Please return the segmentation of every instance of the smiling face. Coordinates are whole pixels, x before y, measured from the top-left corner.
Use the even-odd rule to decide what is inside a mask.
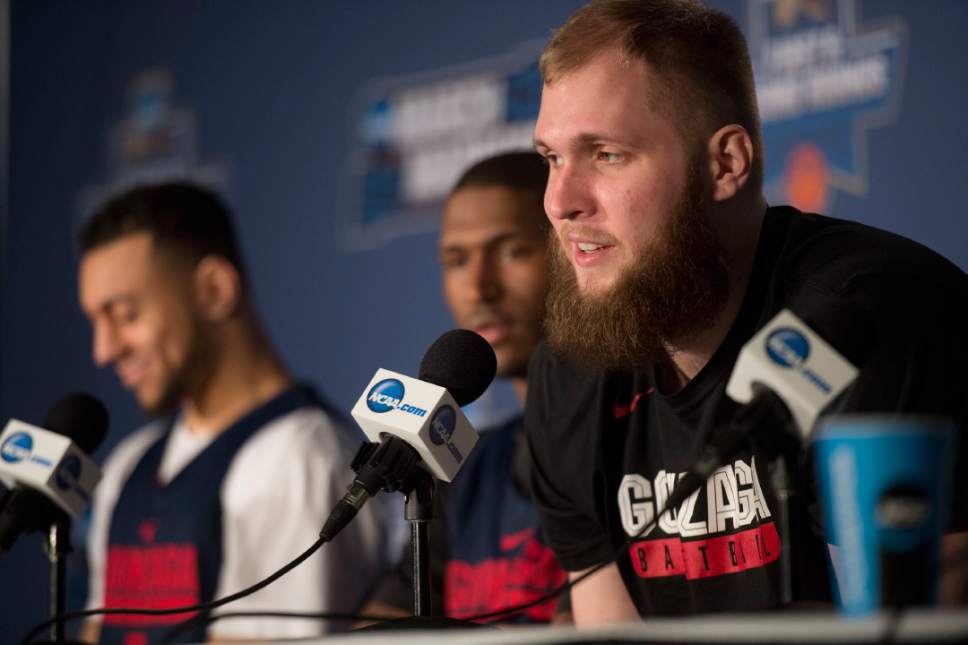
[[[550,345],[584,363],[616,369],[639,368],[659,359],[712,324],[729,296],[729,268],[723,244],[709,223],[706,148],[697,136],[690,144],[672,117],[675,105],[657,86],[661,82],[640,58],[626,61],[615,51],[605,51],[583,66],[545,85],[535,135],[536,149],[549,160],[550,172],[544,204],[554,228],[553,267],[546,322]]]
[[[82,257],[79,273],[79,296],[81,307],[93,327],[93,359],[98,366],[112,365],[125,387],[134,393],[141,407],[153,415],[169,411],[183,394],[193,371],[198,369],[203,337],[200,322],[192,307],[191,280],[185,268],[155,250],[150,233],[132,233],[92,249]]]
[[[588,295],[603,295],[613,288],[621,275],[663,230],[681,199],[687,176],[689,151],[667,109],[660,109],[663,95],[655,89],[661,82],[640,59],[627,60],[616,50],[606,50],[582,67],[544,86],[535,133],[536,150],[550,161],[550,174],[544,203],[564,255],[571,261],[581,293]]]
[[[547,280],[545,241],[541,204],[529,191],[501,186],[472,186],[458,189],[447,202],[442,220],[439,244],[444,295],[455,321],[460,327],[476,331],[490,343],[497,357],[497,374],[504,377],[523,376],[533,349],[541,336]]]

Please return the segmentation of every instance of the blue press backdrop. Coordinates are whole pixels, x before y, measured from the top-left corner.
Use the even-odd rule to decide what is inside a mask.
[[[427,345],[451,324],[439,292],[435,237],[431,231],[400,236],[377,248],[348,250],[341,237],[347,169],[353,155],[351,102],[368,82],[474,63],[543,39],[582,3],[577,0],[476,2],[310,1],[203,1],[92,0],[86,1],[12,0],[10,10],[9,172],[2,255],[0,322],[0,420],[15,417],[39,423],[49,405],[66,391],[82,388],[100,397],[111,410],[113,427],[97,458],[144,419],[112,372],[94,369],[90,359],[90,331],[76,304],[74,233],[91,190],[111,181],[116,163],[111,134],[130,111],[125,102],[132,80],[147,69],[164,68],[172,80],[171,96],[190,116],[189,157],[215,179],[235,211],[257,301],[272,338],[295,373],[315,381],[338,406],[347,411],[377,366],[413,373]],[[968,232],[960,192],[968,172],[964,116],[968,111],[968,88],[961,31],[968,22],[968,3],[952,0],[918,3],[868,0],[858,3],[865,24],[888,18],[904,21],[906,48],[896,109],[884,123],[856,134],[866,147],[863,189],[837,192],[827,212],[900,232],[937,250],[964,269],[968,267]],[[28,536],[0,561],[0,643],[12,642],[45,616],[47,567],[38,536]],[[760,0],[712,2],[744,23]]]

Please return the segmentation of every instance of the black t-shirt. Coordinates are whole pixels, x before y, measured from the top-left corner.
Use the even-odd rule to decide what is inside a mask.
[[[808,458],[802,455],[791,482],[801,494],[789,514],[792,540],[780,540],[780,507],[772,483],[774,463],[761,445],[748,445],[679,508],[631,545],[622,545],[662,508],[678,477],[695,462],[710,433],[722,428],[735,410],[724,388],[743,343],[785,307],[808,319],[814,314],[857,322],[868,345],[860,362],[861,373],[837,408],[841,411],[940,414],[954,419],[963,433],[968,423],[968,279],[963,272],[933,252],[904,238],[862,225],[781,207],[769,209],[764,219],[753,272],[742,307],[730,332],[706,366],[682,390],[666,397],[657,390],[654,371],[596,373],[570,363],[541,344],[531,362],[526,419],[527,434],[533,458],[532,489],[546,537],[565,569],[578,571],[609,560],[621,549],[617,567],[641,615],[659,615],[768,608],[780,604],[780,557],[792,542],[795,600],[829,599],[828,565]],[[954,488],[952,527],[968,527],[968,489],[961,474]],[[960,438],[955,473],[965,473],[967,442]]]

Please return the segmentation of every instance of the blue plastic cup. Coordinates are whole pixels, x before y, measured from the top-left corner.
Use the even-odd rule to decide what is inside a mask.
[[[955,441],[954,424],[938,418],[843,415],[822,419],[814,445],[827,540],[836,547],[838,562],[832,579],[842,612],[849,616],[865,616],[882,608],[936,604],[941,536],[947,521]]]

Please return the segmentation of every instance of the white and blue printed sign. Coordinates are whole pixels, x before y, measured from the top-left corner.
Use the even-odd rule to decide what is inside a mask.
[[[371,82],[361,93],[350,116],[353,124],[352,161],[348,170],[346,211],[349,215],[343,238],[350,248],[379,246],[391,238],[434,229],[442,202],[463,170],[482,158],[507,150],[531,149],[534,124],[538,114],[542,84],[537,64],[541,43],[522,46],[507,56],[406,78]]]
[[[388,435],[400,438],[416,450],[424,467],[436,478],[445,481],[452,481],[477,442],[477,433],[447,390],[440,386],[381,368],[375,374],[350,413],[371,442],[381,442]]]
[[[74,518],[80,517],[91,500],[91,494],[102,477],[100,471],[90,458],[66,436],[12,418],[0,434],[0,482],[9,489],[21,484],[43,493]]]
[[[857,378],[858,370],[824,339],[812,330],[790,310],[784,308],[745,344],[738,357],[726,389],[727,394],[738,403],[748,403],[753,400],[755,385],[766,386],[778,395],[787,406],[803,438],[808,436],[817,418]]]
[[[105,200],[136,185],[176,180],[191,180],[219,191],[224,189],[229,177],[228,169],[222,163],[204,163],[199,157],[195,110],[188,105],[176,100],[174,75],[167,68],[155,67],[140,71],[128,82],[125,112],[111,128],[108,141],[109,161],[106,180],[103,184],[86,188],[78,199],[81,217],[87,216]]]
[[[749,0],[747,7],[749,19],[748,40],[755,71],[760,114],[766,150],[765,189],[770,202],[791,204],[807,211],[820,212],[828,209],[837,190],[863,196],[867,191],[867,130],[895,121],[905,73],[907,48],[907,28],[898,18],[867,24],[860,20],[857,0]]]

